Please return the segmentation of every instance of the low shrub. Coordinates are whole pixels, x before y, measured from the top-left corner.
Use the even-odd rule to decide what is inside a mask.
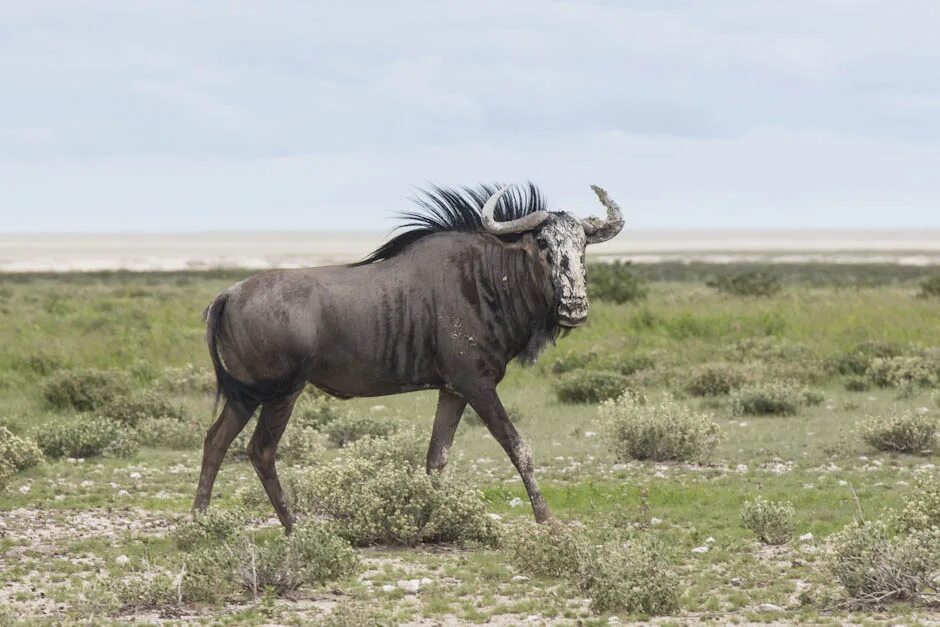
[[[940,551],[935,550],[940,544],[940,528],[906,534],[893,534],[888,524],[880,520],[862,523],[854,522],[830,538],[829,569],[843,586],[851,602],[860,605],[872,604],[880,605],[888,601],[917,601],[935,599],[940,595]]]
[[[319,459],[326,450],[329,440],[327,436],[314,428],[297,425],[288,425],[277,449],[277,454],[280,458],[293,463],[310,464]]]
[[[43,395],[47,403],[55,409],[71,409],[79,411],[91,411],[102,407],[119,395],[128,394],[130,385],[128,379],[123,373],[116,371],[91,369],[61,370],[50,376],[43,387]]]
[[[184,413],[181,407],[170,402],[165,395],[154,392],[137,392],[130,394],[124,394],[113,397],[96,412],[99,416],[130,426],[135,426],[141,421],[151,419],[166,419],[180,421],[184,420]]]
[[[359,562],[350,544],[332,532],[324,522],[307,521],[296,526],[289,537],[279,533],[272,538],[259,542],[249,536],[242,536],[229,544],[235,578],[241,587],[255,597],[267,590],[273,590],[278,596],[306,585],[316,585],[341,578],[355,571]]]
[[[581,586],[591,599],[591,608],[595,613],[620,612],[650,616],[660,616],[674,614],[679,610],[680,584],[679,578],[670,565],[667,552],[663,544],[655,539],[643,537],[624,544],[613,542],[594,549],[581,578]]]
[[[180,367],[166,367],[159,379],[158,387],[162,390],[179,394],[213,394],[216,389],[216,381],[214,372],[209,367],[198,367],[192,364],[187,364]]]
[[[940,529],[940,477],[930,474],[919,479],[911,493],[906,499],[906,503],[897,520],[899,529],[904,532],[926,531],[932,529]]]
[[[39,464],[42,460],[42,453],[35,443],[29,439],[16,436],[7,427],[0,426],[0,490],[4,487],[9,479],[16,473]]]
[[[740,514],[740,519],[743,526],[753,532],[761,542],[770,545],[777,545],[784,544],[792,538],[794,527],[794,510],[792,504],[788,502],[778,502],[765,500],[759,496],[753,500],[745,502]]]
[[[39,448],[47,457],[54,458],[69,457],[80,458],[100,456],[111,456],[124,457],[132,455],[138,450],[139,446],[135,433],[123,425],[103,418],[85,415],[53,421],[42,425],[35,434],[35,439]]]
[[[323,431],[329,424],[337,420],[349,418],[351,413],[348,407],[340,401],[327,397],[309,393],[305,391],[298,400],[294,408],[291,419],[291,425],[310,428]],[[317,388],[308,385],[308,390]]]
[[[351,601],[338,604],[326,615],[318,618],[313,624],[317,627],[353,627],[378,626],[383,625],[383,615],[378,608],[367,602],[357,602]]]
[[[344,447],[355,441],[367,436],[384,436],[390,434],[399,427],[391,418],[378,418],[366,415],[358,415],[347,413],[337,417],[323,427],[324,432],[332,444],[338,447]]]
[[[708,281],[707,285],[722,293],[734,296],[745,297],[768,297],[773,296],[780,292],[782,286],[779,278],[766,272],[758,271],[746,271],[727,276],[720,276]]]
[[[635,302],[646,298],[648,290],[645,284],[633,271],[630,263],[617,260],[610,263],[593,263],[589,265],[587,272],[590,278],[587,286],[589,298],[621,304],[631,302]]]
[[[651,356],[642,354],[635,354],[619,358],[614,361],[613,369],[623,375],[628,376],[633,375],[639,372],[648,370],[652,368],[657,364]]]
[[[867,341],[859,344],[831,362],[832,368],[839,374],[849,376],[861,376],[865,375],[873,359],[880,358],[892,358],[901,356],[904,352],[901,346],[893,343],[874,341]]]
[[[921,283],[920,288],[919,296],[923,298],[933,298],[940,297],[940,274],[936,274],[929,277]]]
[[[865,392],[871,390],[871,383],[865,376],[850,376],[845,381],[845,390],[853,392]]]
[[[782,416],[788,416],[797,414],[806,399],[803,391],[793,385],[775,382],[765,382],[745,386],[733,392],[731,396],[733,413],[738,416],[747,415],[763,416],[767,415]]]
[[[197,447],[202,443],[205,435],[205,426],[195,420],[180,420],[173,418],[149,418],[140,420],[135,427],[136,438],[142,446],[175,450],[185,450]]]
[[[205,512],[197,512],[188,520],[178,526],[171,534],[176,545],[181,550],[188,551],[201,546],[215,545],[221,542],[229,540],[238,534],[244,531],[248,524],[247,514],[241,509],[229,510],[215,507],[209,509]]]
[[[551,372],[555,374],[561,374],[585,368],[596,362],[597,358],[597,354],[594,350],[584,353],[576,352],[568,350],[553,361],[550,368]]]
[[[418,468],[423,467],[428,443],[426,436],[422,435],[411,425],[386,436],[366,436],[351,444],[346,450],[348,457],[364,459],[379,465],[391,465],[406,466],[410,468]]]
[[[527,575],[542,577],[564,578],[569,577],[579,578],[591,547],[590,542],[581,530],[571,526],[562,524],[557,525],[539,524],[526,520],[507,526],[500,537],[499,544],[508,555],[509,561],[516,570]]]
[[[906,386],[935,387],[940,383],[940,362],[933,355],[915,355],[873,359],[867,369],[866,376],[874,385],[885,388],[892,387],[898,388]]]
[[[896,413],[889,416],[869,417],[862,427],[862,436],[865,442],[878,450],[891,452],[912,453],[923,453],[928,452],[934,447],[937,431],[937,420],[926,413],[908,410]]]
[[[617,372],[609,371],[577,370],[563,375],[557,380],[555,392],[558,400],[564,403],[597,403],[605,400],[620,397],[630,386],[629,378]]]
[[[185,571],[174,574],[163,572],[150,572],[138,577],[123,577],[114,582],[110,582],[110,588],[116,596],[118,608],[125,611],[144,611],[177,606],[190,599],[184,598],[183,587]]]
[[[697,412],[668,397],[658,402],[645,402],[628,393],[621,396],[616,400],[608,400],[601,405],[599,413],[608,433],[609,446],[617,459],[621,461],[634,460],[675,461],[702,460],[711,453],[719,438],[719,428],[710,415]]]
[[[331,517],[339,534],[357,546],[380,544],[413,546],[421,542],[438,543],[459,543],[476,542],[492,545],[495,541],[494,522],[486,514],[486,507],[481,492],[464,481],[447,473],[426,474],[421,457],[412,445],[407,445],[405,450],[396,450],[396,441],[372,437],[355,444],[355,449],[325,465],[306,469],[292,477],[289,489],[295,508]],[[399,463],[389,463],[389,459],[395,459]]]
[[[701,365],[691,370],[685,389],[694,396],[703,397],[709,397],[725,395],[744,384],[748,380],[748,376],[743,368],[735,364],[722,362]]]

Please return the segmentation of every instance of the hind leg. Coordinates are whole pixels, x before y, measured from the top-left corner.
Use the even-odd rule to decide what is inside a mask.
[[[261,412],[255,432],[248,446],[247,451],[258,476],[286,532],[290,534],[293,524],[293,518],[286,504],[275,466],[275,458],[277,446],[291,415],[295,403],[300,393],[300,391],[292,395],[264,403]]]
[[[447,462],[448,453],[452,443],[463,412],[467,404],[467,400],[446,391],[440,390],[436,414],[426,460],[426,470],[428,474],[443,469]]]
[[[209,504],[214,483],[220,466],[226,452],[234,439],[244,427],[257,407],[257,403],[247,405],[243,405],[226,401],[221,413],[217,420],[207,432],[204,444],[204,451],[201,471],[192,511],[205,511]]]

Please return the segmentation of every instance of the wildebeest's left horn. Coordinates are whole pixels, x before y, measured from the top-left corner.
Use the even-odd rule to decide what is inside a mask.
[[[488,199],[481,211],[481,215],[484,226],[488,232],[498,235],[524,232],[536,228],[549,217],[549,213],[545,211],[538,211],[514,220],[499,222],[495,220],[494,213],[500,199],[509,189],[512,185],[505,185]]]
[[[587,239],[587,244],[597,244],[612,239],[623,229],[625,222],[619,207],[608,195],[606,191],[598,186],[592,185],[591,187],[607,210],[607,216],[605,220],[594,216],[581,220]]]

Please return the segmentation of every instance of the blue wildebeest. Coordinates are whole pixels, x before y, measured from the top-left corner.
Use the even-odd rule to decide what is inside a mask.
[[[206,312],[208,345],[224,407],[207,434],[194,511],[207,508],[218,469],[228,447],[260,405],[262,411],[247,451],[282,524],[289,532],[294,520],[285,502],[275,467],[276,449],[300,392],[308,382],[338,398],[366,397],[429,389],[440,390],[427,458],[427,472],[443,469],[463,410],[469,402],[508,455],[524,482],[537,522],[552,517],[534,477],[531,451],[509,420],[496,390],[511,359],[533,362],[543,347],[565,331],[585,323],[588,311],[584,257],[586,245],[612,239],[624,226],[620,210],[603,189],[592,187],[607,211],[606,218],[577,219],[567,212],[547,210],[541,193],[532,184],[525,188],[432,189],[418,199],[419,210],[406,214],[405,229],[362,261],[350,265],[263,272],[229,287],[212,301]]]

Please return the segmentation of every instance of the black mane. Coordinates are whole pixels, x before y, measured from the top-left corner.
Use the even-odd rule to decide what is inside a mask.
[[[430,190],[422,190],[415,199],[418,209],[399,214],[404,221],[397,229],[405,229],[383,244],[364,259],[352,265],[364,265],[394,257],[413,243],[431,234],[443,232],[484,232],[481,216],[481,210],[487,199],[500,188],[496,185],[481,185],[476,188],[465,187],[457,189],[433,186]],[[525,187],[513,186],[500,200],[494,213],[497,221],[514,220],[538,211],[547,210],[544,197],[534,184],[528,183]]]

